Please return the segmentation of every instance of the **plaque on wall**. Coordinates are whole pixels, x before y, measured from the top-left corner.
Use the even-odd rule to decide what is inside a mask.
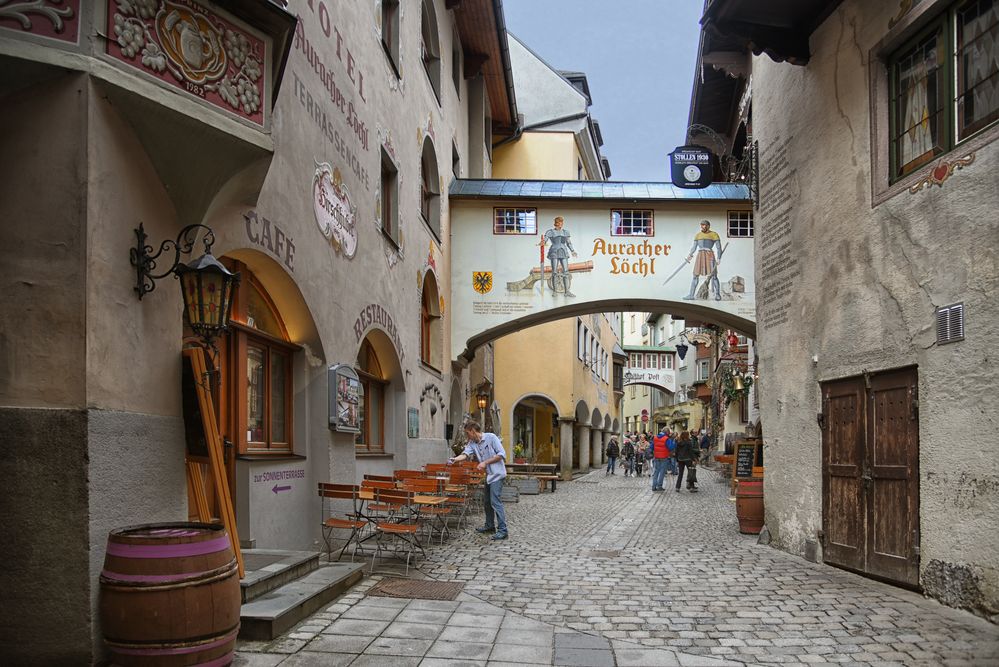
[[[328,367],[329,417],[329,429],[340,432],[360,433],[360,382],[356,371],[350,366],[346,364],[336,364]]]

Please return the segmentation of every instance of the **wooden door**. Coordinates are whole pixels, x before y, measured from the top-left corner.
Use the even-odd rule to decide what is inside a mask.
[[[864,386],[862,378],[853,378],[823,384],[823,490],[824,559],[828,562],[859,570],[863,569],[866,556],[866,511],[863,486],[864,452]]]
[[[914,586],[918,584],[918,512],[919,506],[917,380],[915,368],[872,376],[868,397],[867,441],[868,461],[866,485],[868,493],[868,561],[866,571],[871,574]]]
[[[823,541],[825,562],[911,586],[918,586],[918,551],[919,543],[917,374],[914,368],[823,383]]]

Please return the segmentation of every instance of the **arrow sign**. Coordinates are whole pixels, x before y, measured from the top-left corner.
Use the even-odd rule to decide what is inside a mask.
[[[276,486],[272,487],[272,491],[274,494],[278,494],[279,492],[291,490],[292,487],[290,485],[286,486],[282,486],[274,485]]]

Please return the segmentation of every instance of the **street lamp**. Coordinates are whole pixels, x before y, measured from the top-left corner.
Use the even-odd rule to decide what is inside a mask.
[[[482,422],[482,427],[485,428],[484,421],[484,412],[488,404],[489,398],[488,393],[477,393],[476,398],[476,402],[478,407],[480,411],[480,422]]]
[[[181,230],[176,239],[162,242],[157,252],[152,254],[153,248],[147,244],[143,224],[135,230],[137,241],[136,246],[130,250],[130,262],[136,269],[136,291],[139,299],[155,289],[156,281],[173,273],[180,281],[182,293],[184,318],[194,333],[214,350],[213,340],[228,327],[235,287],[239,284],[240,274],[231,272],[210,253],[215,240],[213,231],[207,226],[199,224],[188,225]],[[180,262],[180,254],[191,255],[196,241],[196,232],[199,228],[207,231],[202,239],[204,254],[185,265]],[[161,273],[154,273],[159,256],[172,249],[175,257],[169,268]]]

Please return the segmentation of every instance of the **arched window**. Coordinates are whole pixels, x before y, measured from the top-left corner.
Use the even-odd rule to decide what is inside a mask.
[[[442,350],[443,336],[438,287],[433,273],[428,271],[424,279],[421,301],[421,362],[439,371],[442,365]]]
[[[298,347],[290,343],[288,333],[280,314],[266,290],[250,269],[240,262],[225,259],[225,263],[233,270],[237,270],[244,276],[235,293],[231,326],[220,350],[222,377],[220,403],[222,432],[235,445],[239,454],[287,454],[293,452],[293,358]]]
[[[421,19],[421,58],[432,88],[439,104],[440,100],[440,87],[441,65],[439,38],[437,20],[432,0],[424,0]]]
[[[429,137],[424,139],[421,163],[421,215],[436,238],[439,242],[441,237],[440,222],[441,207],[440,196],[440,179],[435,149]]]
[[[359,408],[360,431],[355,438],[356,451],[366,453],[382,453],[385,448],[385,395],[388,382],[374,348],[366,338],[362,343],[358,354],[356,366],[361,386]]]

